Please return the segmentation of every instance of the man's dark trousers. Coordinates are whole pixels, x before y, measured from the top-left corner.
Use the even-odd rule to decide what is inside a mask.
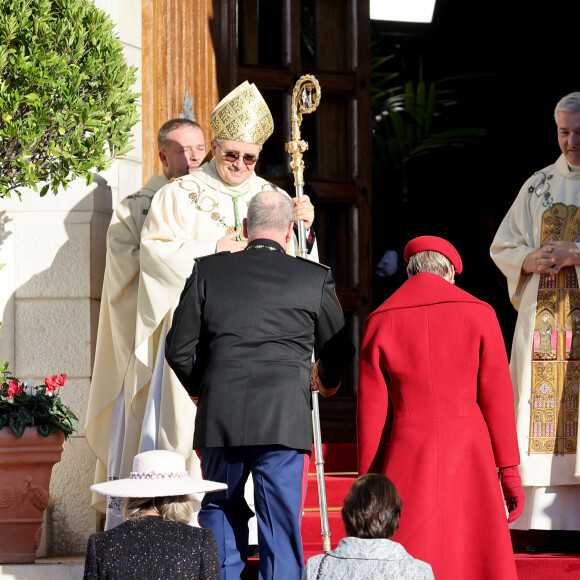
[[[260,445],[254,446],[205,448],[199,450],[204,479],[228,483],[228,490],[205,495],[199,517],[200,526],[214,530],[220,556],[222,580],[239,579],[247,558],[248,544],[248,520],[254,514],[244,499],[244,488],[250,472],[253,478],[256,515],[258,523],[259,557],[259,577],[286,580],[301,579],[304,564],[300,529],[310,456],[302,450],[289,449],[279,445]],[[284,538],[278,543],[277,538]]]

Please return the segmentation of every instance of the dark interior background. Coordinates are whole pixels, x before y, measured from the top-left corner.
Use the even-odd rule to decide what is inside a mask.
[[[457,278],[457,285],[489,303],[496,309],[509,353],[516,314],[509,302],[504,278],[489,257],[489,247],[496,230],[523,183],[532,173],[554,162],[559,154],[553,113],[556,102],[568,92],[580,91],[578,18],[580,1],[556,0],[548,3],[514,2],[468,2],[464,0],[437,0],[432,25],[373,21],[374,54],[394,54],[391,69],[399,73],[399,81],[423,79],[428,82],[456,75],[478,74],[455,84],[461,87],[461,101],[451,119],[466,126],[486,128],[488,134],[480,143],[466,148],[442,151],[419,159],[406,169],[406,191],[399,177],[385,179],[375,174],[373,181],[373,267],[387,249],[396,250],[399,256],[399,269],[393,277],[379,279],[375,274],[373,304],[377,306],[406,279],[402,262],[402,250],[406,241],[414,236],[428,234],[445,237],[457,247],[464,261],[464,273]]]

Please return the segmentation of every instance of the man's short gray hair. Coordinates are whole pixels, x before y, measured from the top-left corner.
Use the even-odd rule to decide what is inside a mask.
[[[580,110],[580,92],[573,92],[563,97],[557,104],[554,113],[554,115],[557,122],[557,116],[560,111],[570,111],[574,112]]]
[[[444,277],[453,274],[453,267],[450,261],[441,253],[429,250],[419,252],[410,257],[407,268],[410,277],[422,272],[429,272]]]
[[[291,199],[283,193],[279,192],[274,192],[277,196],[267,199],[265,195],[268,191],[262,191],[254,196],[249,202],[247,214],[247,229],[248,237],[252,238],[255,233],[261,231],[274,231],[282,233],[286,232],[289,224],[293,221],[293,209]]]

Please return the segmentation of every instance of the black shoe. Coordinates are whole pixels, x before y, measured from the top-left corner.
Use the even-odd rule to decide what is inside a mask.
[[[525,549],[527,553],[534,554],[552,553],[561,551],[556,547],[555,547],[551,541],[547,541],[547,542],[535,544],[528,545]]]
[[[526,546],[526,552],[533,554],[558,553],[580,553],[580,531],[551,530],[549,535],[549,539],[545,542]]]

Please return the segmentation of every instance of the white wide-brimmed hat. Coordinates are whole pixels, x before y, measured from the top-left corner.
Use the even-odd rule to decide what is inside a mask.
[[[128,478],[121,479],[95,484],[90,487],[91,491],[104,495],[115,497],[143,498],[187,495],[197,493],[205,493],[227,489],[227,484],[213,481],[191,478],[186,469],[185,460],[183,456],[175,452],[164,450],[154,450],[135,455],[133,462],[133,469]]]

